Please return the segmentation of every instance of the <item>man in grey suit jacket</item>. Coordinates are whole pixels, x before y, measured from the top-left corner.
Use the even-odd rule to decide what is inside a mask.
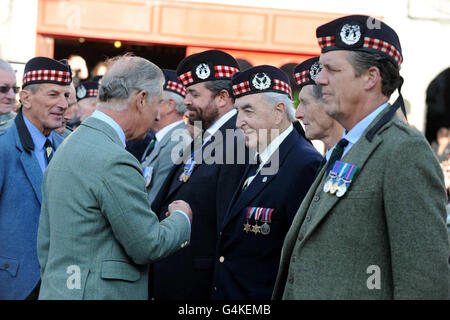
[[[357,15],[340,18],[317,28],[317,35],[322,51],[320,62],[323,67],[315,82],[322,87],[325,111],[345,128],[344,137],[335,147],[328,162],[320,172],[301,205],[284,242],[279,271],[273,295],[273,299],[450,299],[449,239],[445,225],[446,197],[442,172],[437,161],[423,135],[395,116],[398,107],[404,107],[401,95],[391,107],[388,102],[391,94],[403,84],[399,72],[402,56],[400,43],[395,31],[385,24],[370,17]]]
[[[143,156],[144,160],[142,164],[144,176],[146,179],[147,190],[149,197],[149,202],[152,203],[171,169],[175,164],[179,157],[180,152],[190,145],[192,139],[183,120],[183,116],[186,111],[186,107],[184,100],[186,94],[186,90],[177,77],[174,70],[163,69],[165,80],[163,87],[163,100],[160,105],[159,113],[159,117],[155,123],[154,129],[156,132],[155,139],[150,142]]]
[[[41,269],[42,284],[39,299],[148,299],[148,264],[170,254],[189,243],[192,213],[189,205],[182,201],[174,201],[169,205],[166,219],[160,222],[149,206],[144,180],[139,162],[125,149],[125,140],[143,138],[157,116],[162,92],[163,74],[157,66],[142,57],[124,56],[113,60],[109,69],[103,78],[99,91],[97,109],[81,126],[68,137],[54,156],[43,181],[43,200],[38,235],[38,256]]]

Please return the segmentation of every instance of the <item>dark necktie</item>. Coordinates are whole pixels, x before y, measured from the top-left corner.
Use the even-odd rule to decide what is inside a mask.
[[[348,145],[349,141],[343,138],[343,139],[340,140],[335,147],[331,155],[327,165],[327,171],[326,173],[327,175],[336,161],[340,160],[343,154],[345,147]]]
[[[49,139],[47,139],[44,145],[45,147],[45,153],[47,161],[47,165],[49,163],[52,158],[53,154],[53,148],[51,143]]]

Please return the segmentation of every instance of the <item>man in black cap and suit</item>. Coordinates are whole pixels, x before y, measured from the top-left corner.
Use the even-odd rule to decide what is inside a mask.
[[[176,198],[189,203],[196,216],[193,220],[190,245],[182,249],[171,256],[153,265],[154,270],[153,277],[154,283],[149,286],[155,299],[197,300],[210,298],[218,228],[222,223],[231,198],[239,183],[245,169],[245,157],[246,150],[242,135],[235,132],[236,113],[231,85],[231,75],[239,69],[235,59],[227,53],[216,50],[210,50],[186,57],[179,65],[176,71],[179,79],[186,88],[186,97],[184,101],[189,111],[189,122],[200,127],[205,131],[190,146],[181,158],[182,162],[172,169],[152,205],[153,210],[163,219],[167,210],[167,205]]]
[[[237,125],[244,133],[247,146],[257,153],[257,163],[248,167],[231,202],[224,220],[219,229],[212,296],[213,299],[238,300],[268,300],[271,296],[277,273],[283,241],[296,212],[313,181],[322,158],[315,148],[302,135],[292,124],[296,122],[288,76],[281,70],[272,66],[264,65],[251,68],[243,72],[234,73],[232,80],[235,106],[238,111]]]
[[[22,105],[12,125],[0,135],[0,274],[0,299],[37,299],[39,291],[40,275],[40,269],[37,254],[37,235],[41,204],[41,185],[44,171],[52,157],[53,153],[62,141],[63,137],[52,131],[62,125],[64,114],[68,106],[68,99],[70,94],[71,74],[71,68],[66,61],[58,61],[44,57],[36,57],[27,62],[25,66],[20,100]]]

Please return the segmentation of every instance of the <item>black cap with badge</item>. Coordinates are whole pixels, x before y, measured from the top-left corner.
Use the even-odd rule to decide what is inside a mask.
[[[183,99],[186,95],[186,90],[185,88],[177,77],[176,73],[174,70],[166,69],[162,69],[164,75],[165,81],[164,80],[163,90],[173,92],[183,97]]]
[[[255,94],[263,92],[273,92],[285,94],[292,98],[292,91],[289,82],[288,76],[281,69],[268,65],[263,65],[259,66],[253,67],[242,72],[239,72],[233,75],[232,80],[232,85],[233,93],[236,98],[251,94]]]
[[[321,64],[319,62],[319,58],[318,56],[306,60],[298,65],[294,68],[294,77],[296,81],[298,86],[300,86],[300,89],[307,85],[315,85],[315,82],[322,68]]]
[[[401,45],[397,34],[393,29],[383,22],[369,16],[359,15],[351,15],[336,19],[317,28],[316,33],[317,39],[323,53],[334,50],[366,51],[367,52],[378,53],[386,57],[399,67],[403,60]]]
[[[205,81],[224,80],[231,80],[232,75],[239,70],[239,66],[236,60],[232,56],[225,52],[218,50],[210,50],[198,53],[189,56],[183,59],[178,66],[176,71],[178,78],[185,87]]]
[[[97,97],[98,93],[98,89],[99,83],[100,82],[92,80],[88,80],[81,83],[80,84],[76,89],[76,94],[78,102],[79,101],[86,98],[93,98]]]
[[[383,22],[369,16],[359,15],[351,15],[342,17],[320,26],[316,30],[316,34],[319,45],[323,54],[335,50],[360,51],[371,53],[376,53],[389,60],[399,71],[403,58],[399,37],[393,29]],[[365,135],[368,141],[372,141],[376,132],[394,116],[397,109],[400,107],[406,119],[406,111],[403,98],[401,94],[401,87],[403,83],[403,79],[400,75],[398,87],[399,96],[390,109]]]

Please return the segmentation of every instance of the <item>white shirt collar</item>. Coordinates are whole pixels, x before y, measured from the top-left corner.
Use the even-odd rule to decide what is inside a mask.
[[[279,147],[286,137],[291,133],[293,129],[293,125],[292,124],[278,136],[268,145],[264,151],[259,154],[260,159],[261,163],[260,167],[264,166],[264,165],[270,158],[273,154]]]
[[[374,120],[385,108],[389,106],[389,102],[386,102],[373,111],[371,113],[361,120],[349,131],[344,130],[343,137],[350,142],[348,144],[345,148],[342,157],[346,156],[345,155],[358,140],[360,139],[364,132],[368,127]],[[335,146],[331,147],[326,153],[326,157],[327,161],[330,158]]]
[[[90,116],[105,122],[112,127],[119,137],[125,149],[126,145],[126,138],[124,132],[120,126],[110,117],[104,113],[98,110],[94,110],[96,111]]]
[[[176,126],[182,123],[183,121],[184,120],[180,120],[166,126],[157,132],[155,133],[155,137],[158,142],[160,142],[169,131]]]

